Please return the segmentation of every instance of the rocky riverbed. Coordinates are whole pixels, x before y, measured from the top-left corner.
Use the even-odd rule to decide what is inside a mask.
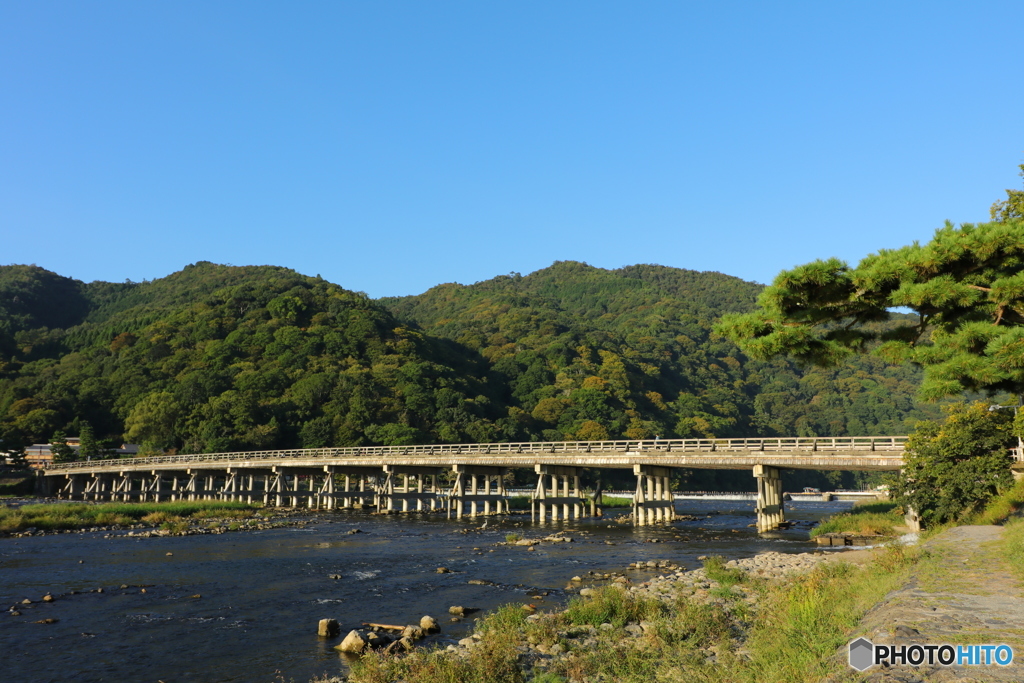
[[[753,616],[757,613],[762,593],[754,584],[782,579],[807,571],[837,556],[819,551],[795,554],[769,552],[738,560],[722,561],[718,558],[698,558],[707,560],[705,567],[687,570],[670,560],[650,560],[634,563],[624,572],[592,572],[571,578],[567,591],[576,592],[586,601],[608,600],[608,590],[620,589],[638,603],[655,600],[676,610],[683,600],[692,608],[708,608],[729,635],[728,657],[745,657],[744,641]],[[632,641],[640,649],[650,646],[644,639],[664,630],[665,624],[656,620],[611,618],[607,623],[574,624],[570,611],[537,612],[533,605],[522,605],[526,621],[516,637],[516,662],[528,680],[547,671],[565,673],[580,668],[577,661],[581,653],[598,651],[611,645],[629,648]],[[358,646],[353,652],[382,647],[388,654],[399,654],[412,649],[424,632],[412,624],[401,637],[396,633],[393,638],[369,631],[349,633],[345,643]],[[471,634],[446,648],[449,657],[472,661],[476,651],[494,647],[493,640],[508,637],[508,633],[497,633],[485,618]],[[706,663],[715,663],[723,653],[723,642],[721,638],[702,643],[695,656]],[[532,547],[541,542],[566,542],[564,538],[549,537],[541,539],[521,539],[510,543]],[[629,575],[654,568],[670,571],[642,580],[635,580]],[[570,676],[568,680],[591,681],[587,676]]]
[[[481,616],[507,604],[535,605],[537,615],[561,609],[567,596],[622,579],[627,587],[639,586],[654,578],[700,567],[703,554],[738,559],[769,551],[797,553],[810,550],[805,531],[789,530],[762,536],[747,527],[754,514],[750,502],[691,501],[679,510],[693,517],[671,525],[637,528],[606,519],[588,519],[568,524],[530,524],[529,515],[450,521],[442,515],[373,515],[366,512],[260,510],[247,520],[266,527],[241,533],[216,532],[206,527],[215,523],[223,529],[243,520],[205,518],[185,536],[156,534],[160,526],[37,534],[0,541],[0,562],[5,574],[0,603],[5,608],[31,598],[34,604],[20,616],[0,615],[0,647],[39,654],[30,660],[12,659],[5,665],[8,678],[59,682],[70,669],[82,683],[115,679],[129,683],[150,681],[154,672],[164,680],[272,680],[279,669],[288,680],[307,681],[319,674],[346,675],[348,664],[334,648],[343,636],[367,622],[416,626],[425,613],[436,617],[443,631],[418,643],[412,656],[433,644],[453,645],[473,633]],[[847,508],[847,503],[796,504],[790,513],[808,524]],[[317,637],[316,620],[335,617],[340,627],[336,638]],[[448,610],[459,605],[480,610],[461,619]],[[510,535],[542,541],[528,545],[508,544]],[[97,657],[94,644],[103,643],[103,657]],[[56,620],[46,626],[34,623],[46,617]],[[39,602],[48,591],[56,601]]]

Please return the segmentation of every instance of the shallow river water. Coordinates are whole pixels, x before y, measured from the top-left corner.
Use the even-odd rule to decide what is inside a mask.
[[[472,618],[450,623],[447,608],[457,605],[485,610],[510,602],[530,602],[543,609],[564,603],[567,580],[590,571],[620,571],[637,560],[671,560],[689,569],[699,567],[698,555],[718,554],[733,560],[766,551],[805,552],[815,548],[807,540],[806,527],[760,537],[747,526],[754,520],[752,501],[679,501],[677,511],[701,518],[639,529],[605,520],[530,525],[529,516],[491,517],[483,530],[482,520],[458,522],[431,515],[386,517],[344,512],[318,516],[307,527],[184,537],[104,538],[102,532],[0,539],[0,606],[4,609],[27,598],[35,601],[17,616],[0,612],[0,679],[7,681],[157,682],[202,681],[305,682],[317,675],[342,673],[346,661],[332,648],[341,638],[321,639],[315,633],[319,618],[336,618],[344,634],[366,621],[401,624],[416,623],[423,614],[433,615],[443,626],[440,642],[462,638],[472,626]],[[534,551],[499,544],[509,532],[536,537],[567,529],[574,543],[542,544]],[[850,503],[787,503],[787,519],[812,521],[849,507]],[[484,579],[497,585],[468,585],[469,579]],[[49,591],[56,599],[51,603],[38,602]],[[549,590],[543,601],[530,597]],[[51,617],[57,623],[32,623]],[[443,565],[453,573],[435,573]]]

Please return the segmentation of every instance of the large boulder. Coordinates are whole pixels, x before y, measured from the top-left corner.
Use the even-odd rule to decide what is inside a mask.
[[[440,627],[437,621],[432,617],[428,615],[424,615],[420,620],[419,624],[424,633],[435,633],[440,631]]]
[[[338,635],[340,631],[340,627],[338,623],[335,619],[320,619],[318,626],[318,635],[322,637],[333,637]]]
[[[346,652],[355,653],[362,653],[368,648],[368,642],[363,634],[356,630],[351,630],[339,645],[336,646],[336,649]]]

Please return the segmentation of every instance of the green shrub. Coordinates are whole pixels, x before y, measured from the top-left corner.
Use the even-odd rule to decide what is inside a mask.
[[[565,617],[570,624],[598,626],[604,623],[610,623],[614,626],[621,627],[630,622],[635,622],[656,616],[663,609],[661,603],[654,599],[640,597],[617,586],[607,586],[595,590],[593,596],[588,598],[578,597],[571,600],[565,612]]]
[[[707,558],[703,563],[705,572],[709,579],[717,582],[726,588],[730,588],[736,584],[743,583],[747,576],[745,572],[738,568],[730,568],[726,567],[726,562],[723,557],[715,555]]]

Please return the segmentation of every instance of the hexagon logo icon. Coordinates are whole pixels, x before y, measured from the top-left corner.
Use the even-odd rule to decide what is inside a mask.
[[[849,665],[853,668],[859,671],[863,671],[871,667],[874,662],[874,647],[872,643],[865,638],[861,637],[849,644]]]

